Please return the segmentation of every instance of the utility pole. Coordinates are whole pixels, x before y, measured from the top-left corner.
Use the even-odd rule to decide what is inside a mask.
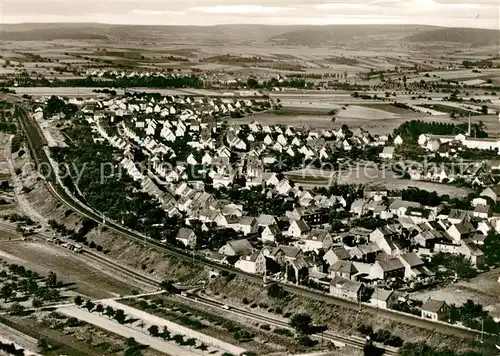
[[[483,316],[481,323],[481,341],[479,342],[483,343],[484,341],[484,318]]]

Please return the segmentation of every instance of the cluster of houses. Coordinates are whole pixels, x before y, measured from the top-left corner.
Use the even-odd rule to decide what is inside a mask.
[[[428,164],[417,164],[409,166],[405,172],[410,180],[421,181],[427,181],[443,183],[456,181],[457,179],[461,179],[473,186],[485,186],[495,182],[491,172],[500,170],[499,162],[483,162],[477,161],[475,162],[456,162],[452,165],[426,163]],[[490,138],[473,138],[468,134],[460,134],[454,135],[443,135],[421,134],[418,140],[418,144],[428,152],[436,154],[443,158],[457,158],[460,151],[469,149],[491,151],[500,151],[500,139]],[[402,137],[398,135],[393,139],[393,146],[385,146],[379,156],[382,160],[393,160],[397,158],[396,149],[398,146],[402,145],[404,141]]]
[[[438,251],[461,255],[475,265],[481,264],[485,258],[480,248],[489,232],[500,232],[500,220],[492,216],[490,205],[500,201],[500,188],[494,186],[486,189],[473,201],[470,210],[447,210],[442,206],[432,207],[394,197],[383,187],[364,188],[363,196],[353,200],[349,197],[315,193],[298,187],[282,175],[264,170],[266,165],[274,163],[279,155],[309,159],[327,160],[336,150],[350,151],[353,147],[384,146],[389,138],[382,136],[374,137],[360,128],[347,133],[343,130],[313,130],[254,122],[242,126],[204,120],[208,116],[219,117],[233,110],[265,105],[254,100],[213,99],[170,96],[161,98],[128,96],[103,100],[73,100],[94,132],[94,141],[105,141],[122,152],[120,165],[143,189],[159,202],[169,216],[183,216],[186,224],[177,232],[176,241],[189,250],[199,247],[194,225],[200,223],[203,231],[222,229],[233,231],[236,238],[228,241],[216,251],[205,251],[208,258],[252,274],[272,275],[276,278],[304,284],[312,280],[337,297],[359,302],[367,287],[375,288],[370,301],[378,307],[391,308],[398,281],[406,285],[431,282],[435,276],[425,265]],[[237,177],[245,176],[242,190],[260,186],[269,201],[278,198],[293,200],[294,204],[282,217],[265,214],[249,216],[241,204],[217,199],[205,190],[207,175],[214,189],[231,186]],[[350,221],[370,215],[385,223],[374,229],[351,226]],[[326,217],[330,211],[342,212],[346,218],[341,231],[332,229]],[[133,151],[139,149],[150,164],[135,161]],[[199,167],[205,173],[197,179],[192,167]],[[396,137],[394,144],[402,144],[402,138]]]

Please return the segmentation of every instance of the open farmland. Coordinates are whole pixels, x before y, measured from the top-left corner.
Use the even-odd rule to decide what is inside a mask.
[[[338,116],[339,118],[352,119],[378,120],[385,119],[390,119],[399,118],[399,115],[382,110],[364,107],[355,105],[357,106],[350,106],[344,109],[339,111]]]
[[[340,184],[377,185],[382,185],[391,190],[401,190],[417,186],[421,189],[432,192],[436,192],[440,195],[448,195],[454,197],[463,197],[470,193],[471,189],[436,183],[416,181],[396,178],[394,172],[371,167],[358,165],[354,165],[349,169],[344,169],[340,172],[336,171],[322,170],[308,168],[285,173],[285,175],[296,181],[296,183],[304,187],[325,186],[333,183]]]
[[[107,271],[102,265],[98,265],[70,251],[51,244],[44,243],[16,241],[0,243],[0,257],[10,263],[14,263],[28,266],[35,271],[43,275],[47,275],[49,271],[53,271],[64,281],[76,283],[75,290],[83,294],[99,298],[115,296],[130,293],[134,288],[118,277]]]

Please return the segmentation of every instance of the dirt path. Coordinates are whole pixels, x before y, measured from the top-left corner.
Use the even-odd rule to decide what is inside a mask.
[[[20,211],[34,220],[46,224],[48,220],[41,215],[34,209],[32,207],[26,198],[26,197],[22,191],[23,185],[21,181],[17,175],[15,171],[11,148],[14,135],[10,135],[7,142],[4,147],[3,154],[4,152],[4,158],[6,162],[13,182],[14,188],[14,192],[17,203]]]
[[[27,356],[35,356],[40,355],[29,350],[38,350],[37,343],[37,339],[27,335],[6,325],[0,323],[0,341],[4,343],[15,343],[17,348],[22,347],[24,350],[24,354]]]

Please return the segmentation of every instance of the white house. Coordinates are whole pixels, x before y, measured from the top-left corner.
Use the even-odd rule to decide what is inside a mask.
[[[395,148],[391,146],[386,146],[388,147],[384,147],[382,152],[379,155],[380,158],[385,159],[393,159],[394,157],[394,152]]]
[[[307,234],[310,230],[307,224],[302,220],[294,220],[290,225],[288,229],[288,235],[294,237],[298,238],[305,234]]]
[[[240,258],[235,264],[235,268],[237,268],[245,272],[253,274],[265,274],[266,270],[266,259],[264,255],[263,255],[261,251],[256,251],[252,253],[243,254]]]

